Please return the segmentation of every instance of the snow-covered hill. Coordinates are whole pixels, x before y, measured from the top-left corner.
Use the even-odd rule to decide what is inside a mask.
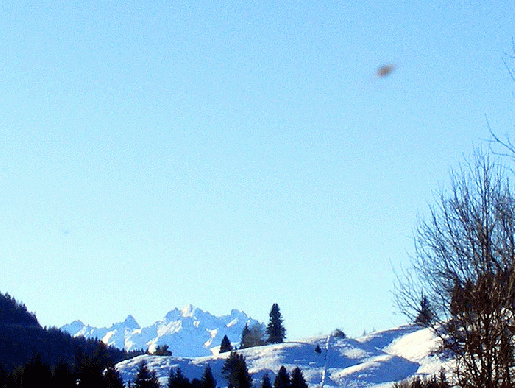
[[[329,336],[312,338],[301,341],[240,350],[245,357],[251,374],[258,387],[264,374],[268,373],[272,380],[282,364],[290,371],[297,366],[301,369],[310,387],[320,386],[335,387],[391,387],[393,383],[416,375],[433,375],[450,365],[432,354],[438,347],[438,340],[429,329],[425,329],[415,326],[402,326],[397,328],[372,334],[356,339],[339,339]],[[162,357],[143,355],[116,365],[126,384],[134,378],[139,363],[145,360],[151,369],[155,370],[162,386],[166,386],[167,379],[171,368],[180,368],[189,379],[200,378],[206,365],[210,365],[219,387],[226,387],[227,383],[220,373],[228,353],[207,357],[193,358]],[[322,350],[321,354],[315,351],[318,344]]]
[[[123,322],[117,323],[108,328],[98,328],[83,324],[81,321],[75,321],[62,327],[61,330],[69,333],[73,336],[83,336],[87,338],[97,338],[110,345],[128,350],[147,349],[153,351],[158,345],[168,345],[174,356],[181,357],[194,357],[207,356],[213,354],[211,349],[219,347],[223,336],[227,335],[230,341],[236,344],[241,341],[241,334],[245,324],[250,326],[260,323],[249,317],[242,311],[234,310],[228,315],[217,317],[191,305],[187,305],[182,309],[175,309],[168,312],[164,318],[147,327],[141,327],[132,316],[128,316]]]

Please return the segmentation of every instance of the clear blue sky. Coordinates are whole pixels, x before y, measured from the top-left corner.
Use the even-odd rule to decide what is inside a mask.
[[[514,130],[514,85],[502,61],[511,50],[515,27],[515,3],[511,1],[154,1],[17,1],[0,3],[0,290],[19,299],[35,312],[43,325],[59,326],[77,319],[96,326],[110,325],[132,314],[143,326],[161,318],[171,309],[191,303],[218,316],[236,307],[265,322],[273,302],[279,303],[290,339],[297,339],[341,328],[351,335],[404,323],[406,318],[395,314],[392,293],[395,267],[407,262],[418,217],[424,215],[435,191],[448,180],[448,172],[488,136],[485,113],[498,133]],[[397,70],[385,80],[373,77],[378,65],[395,62]]]

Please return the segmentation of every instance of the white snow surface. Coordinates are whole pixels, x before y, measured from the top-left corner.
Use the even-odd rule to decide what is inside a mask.
[[[391,387],[394,383],[417,375],[432,376],[449,367],[451,361],[441,360],[436,352],[440,343],[431,330],[411,325],[406,325],[389,330],[373,333],[357,339],[341,339],[325,336],[310,338],[300,341],[238,350],[245,358],[255,386],[259,386],[265,373],[273,380],[282,364],[290,373],[296,366],[301,369],[309,387]],[[166,386],[170,370],[180,368],[184,375],[190,379],[201,377],[206,366],[210,365],[218,387],[222,388],[228,385],[220,372],[229,353],[224,353],[199,358],[164,357],[144,355],[118,363],[116,367],[121,374],[126,384],[133,380],[140,362],[145,361],[150,369],[155,371],[162,386]],[[321,353],[314,352],[318,344],[321,349]]]
[[[97,338],[109,345],[128,350],[137,350],[141,349],[153,351],[157,346],[168,345],[174,356],[181,357],[199,357],[212,355],[219,347],[225,334],[235,346],[241,339],[241,334],[245,324],[250,326],[260,323],[239,310],[233,309],[230,314],[219,317],[213,315],[191,305],[187,305],[181,309],[176,308],[168,312],[165,317],[149,326],[142,328],[130,314],[123,322],[115,323],[108,328],[99,328],[87,325],[79,321],[75,321],[60,328],[73,336],[83,336],[87,338]]]

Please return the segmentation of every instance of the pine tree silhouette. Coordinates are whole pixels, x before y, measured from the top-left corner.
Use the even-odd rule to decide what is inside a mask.
[[[266,331],[268,336],[267,343],[283,343],[286,336],[286,330],[283,325],[283,321],[281,313],[279,307],[276,302],[272,307],[270,313],[270,320],[267,326]]]
[[[250,388],[252,385],[252,378],[249,373],[247,365],[244,357],[233,351],[227,359],[222,369],[222,375],[226,378],[228,382],[228,386],[235,388]]]
[[[143,361],[138,365],[138,370],[136,376],[134,380],[134,388],[160,388],[159,383],[155,371],[150,371],[145,361]]]
[[[276,388],[291,388],[291,384],[290,377],[285,367],[281,366],[275,378],[273,387]]]
[[[200,387],[203,388],[215,388],[217,384],[217,383],[212,373],[211,367],[208,364],[205,369],[202,377],[200,383]]]
[[[241,337],[240,348],[243,349],[250,347],[252,347],[251,346],[248,341],[249,339],[250,331],[247,323],[245,325],[242,331]]]
[[[184,376],[181,369],[177,367],[177,369],[174,373],[173,369],[171,370],[169,375],[167,387],[170,388],[191,388],[191,384],[188,378]]]
[[[221,342],[219,353],[224,353],[230,351],[232,351],[232,345],[230,341],[227,336],[225,334]]]
[[[420,306],[417,311],[418,311],[418,314],[414,322],[414,323],[427,327],[431,324],[434,318],[434,314],[429,301],[427,297],[423,295],[422,296],[420,302]]]
[[[291,388],[308,388],[308,386],[302,372],[297,366],[292,372],[291,379]]]

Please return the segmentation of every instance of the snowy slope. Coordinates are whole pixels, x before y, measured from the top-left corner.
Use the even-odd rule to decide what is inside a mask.
[[[431,355],[438,347],[438,341],[429,330],[414,326],[402,326],[397,328],[372,334],[358,339],[336,339],[329,336],[312,338],[301,341],[248,349],[238,351],[245,356],[249,370],[258,386],[264,374],[268,373],[272,380],[282,364],[290,371],[297,366],[301,369],[310,387],[324,385],[330,387],[334,386],[345,387],[391,387],[393,383],[418,374],[427,375],[438,373],[445,364],[438,357]],[[206,365],[210,365],[219,387],[226,387],[227,383],[220,373],[228,353],[223,354],[200,358],[155,357],[146,355],[119,363],[117,367],[126,383],[134,378],[138,365],[142,361],[146,361],[151,369],[155,370],[164,387],[171,368],[180,368],[189,379],[200,378]],[[320,354],[314,351],[318,344],[322,350]]]
[[[116,323],[108,328],[98,328],[83,324],[81,321],[76,321],[62,327],[61,330],[69,333],[73,336],[83,336],[87,338],[97,338],[110,345],[128,350],[145,349],[152,351],[159,345],[168,345],[174,356],[183,357],[194,357],[207,356],[213,354],[211,349],[219,346],[224,335],[228,336],[229,340],[235,344],[239,343],[242,331],[245,324],[253,325],[260,324],[241,311],[233,309],[229,315],[218,317],[188,304],[182,309],[175,309],[168,312],[164,318],[147,327],[141,327],[131,315],[124,322]]]

